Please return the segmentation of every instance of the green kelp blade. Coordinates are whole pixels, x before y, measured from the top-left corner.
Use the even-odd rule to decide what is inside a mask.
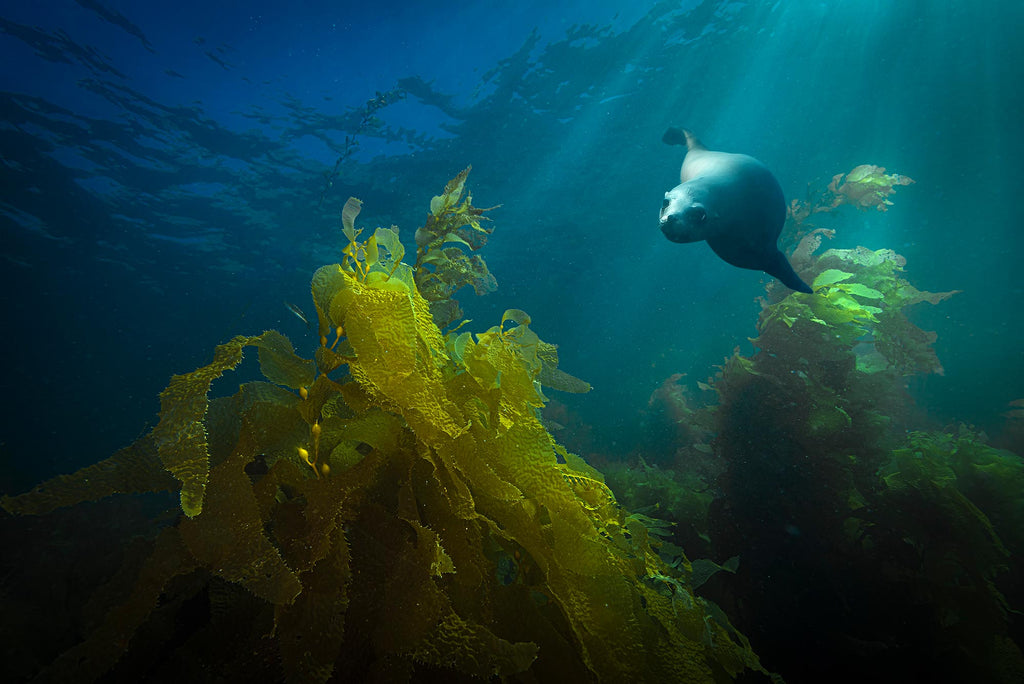
[[[203,422],[208,406],[208,394],[211,383],[225,371],[236,367],[242,359],[242,348],[248,339],[243,336],[237,336],[227,343],[217,346],[212,363],[187,374],[173,376],[168,386],[160,395],[161,405],[160,420],[153,433],[159,456],[166,470],[181,482],[181,506],[187,516],[194,517],[200,513],[209,475],[209,459],[206,430]]]
[[[503,330],[505,327],[505,323],[510,321],[515,325],[528,325],[532,322],[530,316],[526,312],[519,309],[508,309],[503,314],[500,326]]]
[[[85,501],[96,500],[115,494],[156,491],[173,488],[173,482],[156,466],[160,466],[181,483],[181,506],[186,515],[193,517],[201,512],[206,485],[209,477],[209,452],[205,422],[210,384],[227,370],[234,369],[241,360],[243,346],[252,345],[259,347],[261,368],[266,378],[278,384],[294,388],[311,384],[316,372],[313,363],[296,356],[289,339],[275,331],[268,331],[257,337],[239,336],[217,347],[211,363],[188,374],[174,376],[161,395],[160,421],[152,432],[104,461],[82,469],[71,475],[59,476],[18,497],[5,497],[0,503],[12,513],[37,514]]]
[[[572,393],[588,393],[591,389],[591,385],[587,382],[557,368],[558,363],[557,346],[546,342],[540,341],[538,345],[537,356],[540,360],[542,365],[536,379],[546,387],[560,391]]]
[[[870,299],[882,299],[884,296],[882,292],[859,283],[850,283],[840,287],[848,294]]]
[[[254,594],[275,605],[290,604],[303,589],[299,579],[264,532],[259,505],[244,466],[255,457],[259,449],[254,434],[242,433],[232,455],[209,471],[210,489],[206,500],[207,514],[182,521],[179,526],[181,537],[191,554],[215,575],[245,587]]]
[[[819,274],[814,280],[811,287],[816,290],[820,288],[840,282],[851,278],[855,274],[835,269],[829,269]]]
[[[472,249],[470,243],[454,232],[450,232],[445,235],[443,239],[443,243],[454,243],[463,245],[468,248]]]

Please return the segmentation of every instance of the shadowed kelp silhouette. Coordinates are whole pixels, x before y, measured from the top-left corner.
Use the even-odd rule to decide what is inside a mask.
[[[109,609],[83,642],[64,653],[41,674],[47,680],[144,679],[153,662],[124,655],[173,648],[178,677],[199,667],[224,681],[433,680],[493,676],[522,681],[729,681],[746,669],[761,670],[757,657],[718,607],[692,594],[685,556],[671,568],[659,558],[645,519],[620,508],[598,472],[556,443],[536,415],[545,402],[540,386],[585,392],[589,385],[559,370],[555,347],[538,339],[525,312],[510,308],[500,323],[484,333],[441,333],[417,284],[422,274],[402,261],[404,249],[394,229],[379,228],[364,242],[355,226],[361,202],[351,198],[342,213],[346,243],[340,263],[321,267],[311,279],[321,338],[313,360],[298,357],[287,338],[273,330],[218,345],[211,364],[174,378],[161,396],[161,420],[153,431],[101,463],[1,501],[12,514],[36,514],[113,494],[179,488],[183,516],[159,532],[146,559],[116,577],[102,591]],[[264,380],[245,383],[230,397],[206,399],[212,381],[239,363],[245,347],[256,347]],[[456,225],[464,172],[432,204],[431,225]],[[184,608],[197,602],[205,606],[197,619]],[[150,620],[158,606],[175,620]],[[445,238],[441,231],[420,249]],[[445,278],[439,267],[429,277]]]
[[[909,376],[943,372],[933,347],[937,335],[918,328],[906,312],[920,302],[938,304],[957,293],[920,291],[904,277],[905,259],[890,249],[830,249],[819,255],[822,240],[833,232],[803,224],[807,231],[792,256],[794,268],[813,286],[814,294],[792,293],[772,284],[763,302],[751,353],[734,352],[702,389],[713,390],[717,404],[673,391],[658,395],[686,425],[674,431],[689,441],[677,445],[678,473],[635,467],[609,481],[626,485],[622,499],[627,506],[644,500],[645,481],[671,494],[671,519],[706,511],[710,555],[715,558],[741,557],[736,573],[713,580],[706,592],[727,607],[759,647],[789,677],[803,681],[918,680],[1016,682],[1024,679],[1024,657],[1014,640],[1020,625],[1003,591],[1014,598],[1021,596],[1019,523],[1024,504],[1024,462],[1015,454],[990,448],[976,431],[963,427],[929,432],[906,387]],[[791,216],[796,223],[844,204],[865,205],[827,195]],[[872,205],[884,210],[889,193],[875,194]],[[716,495],[703,509],[701,495],[712,485]],[[704,450],[717,471],[696,460]],[[835,192],[846,186],[834,180]]]

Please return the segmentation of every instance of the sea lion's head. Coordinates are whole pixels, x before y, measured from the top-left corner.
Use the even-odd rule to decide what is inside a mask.
[[[706,204],[706,193],[697,184],[686,182],[675,187],[664,195],[660,216],[660,226],[663,233],[671,242],[686,243],[704,240],[709,236],[712,217]]]

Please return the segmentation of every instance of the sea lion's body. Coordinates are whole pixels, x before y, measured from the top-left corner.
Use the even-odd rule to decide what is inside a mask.
[[[688,150],[680,171],[680,184],[665,194],[660,221],[661,231],[673,242],[684,243],[705,240],[720,258],[736,267],[763,271],[777,278],[790,289],[807,293],[813,292],[798,276],[776,244],[786,218],[786,203],[781,187],[771,172],[761,162],[747,155],[726,153],[708,150],[688,131],[670,128],[662,139],[669,144],[685,144]]]

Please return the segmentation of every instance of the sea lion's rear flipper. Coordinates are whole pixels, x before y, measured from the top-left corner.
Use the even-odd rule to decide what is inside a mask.
[[[690,150],[706,150],[704,146],[690,131],[674,127],[670,127],[663,136],[662,141],[669,145],[680,145],[685,146]]]
[[[664,134],[662,140],[665,144],[672,145],[687,145],[686,137],[682,129],[675,127],[670,127]]]
[[[718,256],[731,265],[741,268],[762,271],[776,278],[792,290],[805,293],[812,293],[812,289],[800,279],[783,253],[772,245],[762,247],[735,241],[729,238],[708,238],[707,243]]]
[[[806,293],[813,293],[813,291],[795,272],[785,255],[777,249],[773,260],[761,270],[776,278],[786,286],[794,291]]]

